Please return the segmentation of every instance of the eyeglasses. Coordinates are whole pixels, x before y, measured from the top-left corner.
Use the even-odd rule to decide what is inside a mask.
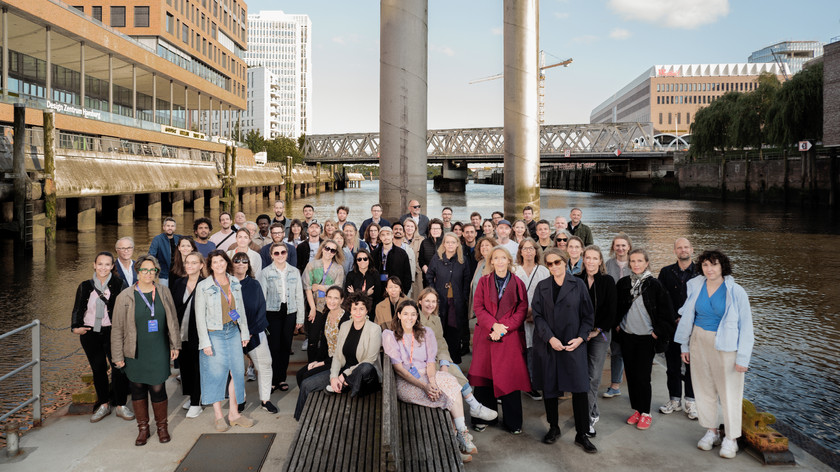
[[[524,247],[520,250],[522,250],[522,252],[528,251],[532,252],[536,250],[535,249],[534,247],[527,246],[529,247]]]
[[[134,246],[130,246],[132,247],[125,247],[117,248],[118,251],[124,251],[133,250],[134,248]]]
[[[233,264],[249,264],[249,260],[245,259],[238,259],[233,261]]]
[[[568,241],[568,238],[556,238],[556,241],[560,242],[564,242]]]
[[[421,208],[421,205],[414,205],[411,207],[416,209],[418,208]]]
[[[325,247],[324,250],[330,252],[334,254],[337,252],[337,248],[331,247]]]
[[[551,261],[546,261],[546,266],[549,268],[551,268],[555,266],[559,266],[564,263],[563,262],[562,259],[559,259]]]
[[[367,257],[358,257],[357,256],[356,261],[360,262],[364,262],[369,261],[369,258]]]
[[[274,256],[285,255],[287,254],[287,251],[274,251],[273,254]]]
[[[285,233],[282,231],[271,231],[271,233],[270,234],[274,236],[275,235],[281,235]]]
[[[140,268],[136,271],[140,274],[157,274],[160,270],[156,268]]]

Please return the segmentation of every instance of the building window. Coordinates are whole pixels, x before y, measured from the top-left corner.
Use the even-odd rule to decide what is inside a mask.
[[[677,125],[680,125],[681,123],[681,113],[677,113],[676,116],[676,121]]]
[[[150,7],[148,6],[134,6],[134,27],[149,27]]]
[[[84,6],[74,6],[72,7],[78,10],[83,13],[84,13]]]
[[[123,6],[111,6],[110,9],[110,27],[125,27],[126,23],[125,20],[126,12],[126,8]]]
[[[662,125],[663,123],[663,113],[659,113],[659,124]]]
[[[92,17],[98,21],[102,22],[102,7],[100,6],[93,6],[92,9]]]
[[[182,41],[185,43],[189,44],[189,40],[190,36],[189,32],[189,28],[186,23],[182,23]]]
[[[668,125],[671,125],[672,123],[672,113],[669,112],[668,115]]]
[[[691,123],[690,112],[687,112],[686,115],[686,124],[690,124]]]
[[[167,12],[166,15],[166,31],[174,36],[175,32],[175,19],[173,14]]]

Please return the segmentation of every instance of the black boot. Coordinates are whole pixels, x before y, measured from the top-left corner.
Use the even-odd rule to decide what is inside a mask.
[[[547,444],[551,444],[555,443],[557,439],[561,436],[561,430],[557,427],[550,427],[549,431],[546,434],[543,439],[543,442]]]
[[[575,440],[575,444],[581,447],[585,452],[593,454],[597,452],[597,448],[590,442],[589,438],[582,434],[577,434]]]

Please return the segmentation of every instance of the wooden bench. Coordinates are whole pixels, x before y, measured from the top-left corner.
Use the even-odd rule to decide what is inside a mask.
[[[360,398],[351,398],[349,394],[334,394],[318,391],[308,396],[295,436],[291,444],[283,470],[291,472],[306,471],[381,471],[381,457],[382,391]]]
[[[399,401],[397,397],[395,372],[388,361],[383,366],[383,377],[382,468],[386,471],[463,471],[464,467],[448,411],[441,409],[435,409]]]

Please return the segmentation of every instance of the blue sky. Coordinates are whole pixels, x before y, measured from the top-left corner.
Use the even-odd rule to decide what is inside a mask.
[[[540,0],[540,42],[549,64],[571,57],[575,61],[568,67],[547,70],[545,124],[587,123],[592,109],[653,64],[714,63],[745,62],[752,51],[783,40],[817,40],[825,42],[840,35],[840,0]],[[379,33],[379,2],[372,0],[249,0],[248,11],[275,10],[308,14],[313,21],[313,130],[315,134],[378,131]],[[429,0],[429,38],[428,125],[430,129],[503,126],[503,80],[498,80],[469,85],[470,81],[503,72],[502,0]]]

